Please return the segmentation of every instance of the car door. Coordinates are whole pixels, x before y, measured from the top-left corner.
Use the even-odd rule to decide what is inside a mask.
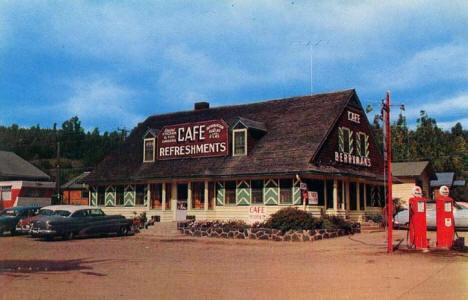
[[[109,232],[109,229],[107,225],[107,221],[104,214],[103,213],[100,209],[90,209],[89,212],[90,218],[90,222],[92,222],[92,226],[93,228],[92,230],[94,234],[107,233]]]

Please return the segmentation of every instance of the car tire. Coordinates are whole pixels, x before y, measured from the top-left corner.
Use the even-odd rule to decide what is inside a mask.
[[[124,236],[128,235],[129,229],[127,226],[122,226],[119,228],[118,235],[119,236]]]
[[[45,239],[47,241],[53,241],[54,240],[54,236],[46,236]]]
[[[63,238],[65,240],[70,240],[74,239],[75,234],[73,232],[69,232],[65,234],[64,233]]]
[[[17,235],[16,229],[11,229],[10,232],[11,236],[13,236]]]

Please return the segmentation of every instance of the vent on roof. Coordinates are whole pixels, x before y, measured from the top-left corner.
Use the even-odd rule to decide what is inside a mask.
[[[194,110],[210,109],[209,108],[209,103],[207,102],[196,102],[194,105]]]

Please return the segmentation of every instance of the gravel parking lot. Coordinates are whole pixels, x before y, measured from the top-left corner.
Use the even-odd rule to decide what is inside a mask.
[[[151,229],[134,236],[78,239],[70,241],[49,242],[36,240],[23,236],[0,238],[0,299],[332,299],[466,299],[468,292],[468,253],[437,251],[426,253],[405,250],[405,241],[401,250],[391,255],[386,254],[385,232],[363,233],[352,236],[312,242],[279,242],[265,241],[204,239],[181,236],[177,237],[165,237],[154,235]],[[406,231],[396,231],[395,239],[406,237]],[[430,232],[431,243],[435,240],[435,233]],[[465,231],[464,235],[468,241],[468,235]]]

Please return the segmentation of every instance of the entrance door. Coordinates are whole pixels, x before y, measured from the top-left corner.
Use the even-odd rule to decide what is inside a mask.
[[[357,187],[356,182],[350,182],[349,185],[350,206],[350,210],[357,210],[358,206],[357,199]]]
[[[176,221],[180,222],[186,220],[187,212],[187,208],[188,188],[188,184],[186,183],[178,183],[177,186],[177,198],[176,217]]]

